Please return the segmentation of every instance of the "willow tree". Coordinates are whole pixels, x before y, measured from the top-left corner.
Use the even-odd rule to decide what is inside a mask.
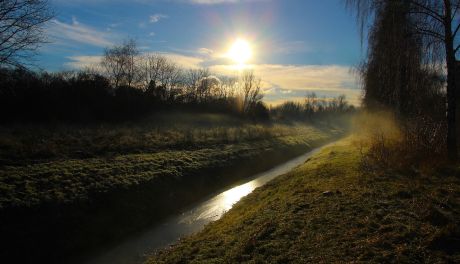
[[[419,36],[420,44],[423,51],[423,59],[425,64],[434,67],[444,66],[447,70],[447,78],[446,101],[447,111],[446,115],[447,123],[447,151],[451,160],[456,161],[457,157],[456,120],[456,54],[460,48],[460,44],[458,44],[458,35],[460,28],[458,14],[460,7],[460,0],[346,0],[348,6],[353,8],[356,12],[361,28],[361,36],[363,36],[364,28],[371,19],[374,18],[373,23],[377,22],[384,7],[398,2],[403,5],[403,9],[407,16],[410,27],[410,31]]]

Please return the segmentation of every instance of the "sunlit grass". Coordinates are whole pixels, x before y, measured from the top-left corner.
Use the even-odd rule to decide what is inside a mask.
[[[146,120],[141,123],[128,123],[120,125],[113,125],[109,124],[93,126],[61,125],[52,127],[42,126],[20,126],[0,127],[0,162],[5,164],[31,160],[43,160],[65,158],[83,158],[132,153],[156,152],[168,149],[193,149],[225,143],[232,144],[247,141],[293,136],[303,133],[312,133],[312,128],[301,125],[296,126],[279,124],[264,125],[247,123],[221,115],[186,115],[178,117],[171,115],[169,120]]]
[[[459,219],[460,197],[456,191],[460,188],[460,180],[451,173],[436,173],[428,175],[406,175],[390,174],[386,177],[377,177],[366,173],[360,170],[361,154],[355,144],[356,138],[349,138],[327,148],[293,171],[272,181],[244,198],[238,203],[220,220],[209,225],[200,233],[183,239],[177,244],[152,257],[147,263],[350,263],[354,262],[367,263],[456,263],[460,260],[458,246],[453,246],[460,236],[456,218]]]
[[[137,185],[159,177],[178,177],[211,168],[229,166],[239,159],[256,157],[268,151],[294,148],[323,142],[340,131],[328,129],[323,131],[313,126],[272,124],[265,125],[248,123],[217,115],[199,116],[201,122],[197,122],[197,116],[186,120],[188,116],[176,117],[183,122],[152,121],[121,125],[109,125],[81,128],[70,126],[61,126],[50,128],[32,126],[28,127],[4,128],[0,129],[0,160],[2,164],[0,168],[0,207],[17,206],[31,206],[46,202],[71,202],[81,199],[87,199],[92,192],[106,192],[116,188]]]

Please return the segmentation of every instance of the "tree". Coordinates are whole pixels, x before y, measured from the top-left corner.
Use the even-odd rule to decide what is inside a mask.
[[[130,40],[120,45],[105,49],[103,58],[101,63],[105,70],[108,76],[111,80],[115,88],[125,85],[131,87],[137,75],[137,63],[136,61],[139,54],[135,40]]]
[[[31,53],[35,52],[46,40],[43,30],[45,23],[51,19],[53,15],[46,0],[0,0],[0,65],[6,65],[19,66],[23,63],[25,59],[30,57]]]
[[[155,86],[160,85],[160,77],[161,73],[166,67],[168,63],[167,58],[158,54],[147,54],[141,57],[140,63],[139,70],[141,76],[140,78],[143,84],[147,87],[154,84]]]
[[[447,150],[449,157],[452,161],[456,161],[458,157],[457,150],[456,125],[456,82],[455,78],[456,72],[456,54],[460,48],[460,44],[458,44],[458,33],[460,29],[458,14],[460,7],[460,0],[355,0],[347,0],[347,4],[356,9],[362,30],[371,16],[377,14],[384,5],[397,1],[407,6],[406,10],[412,31],[416,34],[420,36],[421,44],[424,51],[424,59],[426,63],[435,67],[441,65],[446,67],[447,71],[447,86],[446,101],[447,109],[446,113],[447,125]]]
[[[247,114],[254,108],[256,104],[262,100],[263,96],[261,93],[261,80],[256,77],[253,71],[244,71],[241,77],[241,81],[243,96],[243,112]]]
[[[124,74],[127,87],[131,87],[134,82],[135,82],[138,75],[137,70],[137,60],[139,53],[136,42],[133,40],[129,40],[123,44],[123,53],[126,58],[126,61],[124,69]]]
[[[199,69],[191,69],[186,72],[185,81],[186,91],[187,95],[187,99],[189,102],[198,103],[202,101],[203,99],[203,89],[202,91],[203,86],[201,84],[201,80],[210,76],[211,74],[209,70],[210,69],[201,68]]]

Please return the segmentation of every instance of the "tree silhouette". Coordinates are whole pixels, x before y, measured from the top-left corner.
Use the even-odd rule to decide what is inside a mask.
[[[46,0],[0,0],[0,65],[4,65],[21,66],[26,58],[30,58],[30,55],[38,49],[40,45],[46,41],[43,29],[44,24],[51,19],[53,15]]]
[[[361,33],[369,20],[374,15],[378,15],[385,6],[396,3],[403,5],[410,21],[411,30],[416,34],[420,36],[420,42],[425,52],[423,58],[426,63],[434,67],[445,66],[447,69],[447,92],[446,97],[447,113],[446,117],[447,125],[447,150],[449,157],[452,161],[456,161],[458,157],[457,151],[456,124],[456,82],[455,78],[456,72],[456,54],[460,48],[460,44],[458,44],[458,35],[460,28],[458,14],[460,7],[460,0],[346,0],[348,5],[356,10],[361,27]]]
[[[106,48],[104,52],[104,56],[101,63],[107,74],[111,80],[115,88],[124,85],[131,87],[135,80],[138,75],[137,68],[137,57],[139,54],[135,40],[129,40],[121,45],[108,48]]]

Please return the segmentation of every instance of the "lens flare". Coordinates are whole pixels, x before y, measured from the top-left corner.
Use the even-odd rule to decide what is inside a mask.
[[[228,53],[228,58],[232,59],[236,64],[242,65],[246,64],[252,56],[252,51],[251,46],[248,41],[247,41],[243,39],[237,39],[232,45]]]

